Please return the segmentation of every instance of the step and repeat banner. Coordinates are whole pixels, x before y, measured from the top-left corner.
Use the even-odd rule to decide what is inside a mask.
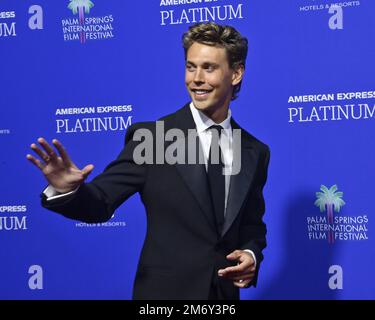
[[[239,98],[231,104],[233,117],[247,130],[270,146],[271,156],[268,181],[264,191],[266,202],[265,221],[268,227],[268,243],[259,276],[258,287],[241,290],[241,299],[375,299],[375,241],[374,237],[375,153],[375,3],[371,0],[346,1],[318,0],[145,0],[141,1],[89,0],[0,0],[0,299],[131,299],[133,281],[146,230],[145,211],[138,195],[133,196],[118,209],[112,219],[106,223],[90,224],[70,220],[40,207],[40,194],[47,184],[40,172],[26,160],[30,145],[42,136],[49,140],[57,137],[65,146],[80,169],[91,162],[96,167],[89,179],[98,174],[118,155],[124,143],[125,132],[130,125],[140,121],[155,120],[180,108],[190,100],[184,85],[185,66],[181,37],[191,24],[210,21],[234,26],[250,40],[246,72]]]

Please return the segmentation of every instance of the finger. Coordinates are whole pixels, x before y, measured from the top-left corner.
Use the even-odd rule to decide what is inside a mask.
[[[237,260],[241,263],[246,261],[248,260],[252,263],[254,263],[254,261],[253,257],[249,252],[242,250],[235,250],[234,252],[227,256],[227,259],[230,260]]]
[[[241,254],[241,251],[240,250],[236,250],[234,251],[228,255],[227,256],[226,258],[229,260],[235,260],[239,258]]]
[[[255,275],[255,272],[253,271],[247,270],[243,272],[235,272],[225,273],[221,275],[219,273],[219,276],[227,279],[234,280],[239,280],[245,277],[251,276],[250,277]]]
[[[240,272],[235,272],[227,273],[226,275],[231,278],[240,277],[244,277],[250,275],[254,275],[255,273],[255,271],[253,271],[248,268],[248,269],[244,270],[246,271]]]
[[[227,268],[218,270],[218,272],[219,276],[223,276],[228,274],[231,273],[241,272],[244,270],[239,269],[239,264],[238,266],[228,267]]]
[[[44,138],[39,138],[38,141],[38,143],[42,146],[49,157],[51,161],[56,161],[57,159],[57,155],[55,151],[48,143]]]
[[[34,143],[30,145],[31,149],[42,159],[47,163],[49,160],[49,156],[43,151],[35,144]]]
[[[56,139],[55,138],[52,142],[54,146],[55,146],[59,153],[64,163],[68,166],[74,165],[69,156],[66,150],[62,144]]]
[[[237,287],[242,288],[244,288],[248,287],[250,282],[251,282],[250,280],[247,280],[243,281],[234,281],[233,284]]]
[[[247,262],[243,262],[235,266],[228,267],[224,269],[220,269],[218,272],[220,276],[220,274],[237,273],[241,273],[243,272],[248,268],[249,268],[251,264]]]
[[[92,164],[90,164],[88,165],[81,170],[83,175],[84,175],[85,180],[89,174],[93,171],[94,167]]]
[[[29,154],[27,154],[26,157],[29,161],[41,170],[43,170],[44,166],[41,161],[37,159],[31,155]]]

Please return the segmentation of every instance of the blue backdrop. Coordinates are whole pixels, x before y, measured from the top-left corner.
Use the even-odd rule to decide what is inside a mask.
[[[241,291],[242,299],[375,299],[373,219],[374,171],[375,63],[375,3],[369,0],[353,1],[307,0],[279,1],[244,0],[186,1],[149,0],[137,1],[2,0],[0,4],[0,186],[0,299],[130,299],[137,262],[144,238],[146,225],[144,210],[137,194],[122,205],[108,224],[89,225],[70,220],[41,208],[39,194],[47,184],[41,174],[26,159],[30,144],[40,136],[62,141],[79,167],[91,163],[95,164],[94,177],[121,151],[126,129],[132,122],[154,120],[177,109],[189,100],[184,84],[184,62],[181,37],[191,23],[210,20],[234,26],[249,39],[249,52],[245,77],[240,96],[231,106],[234,118],[245,128],[271,147],[271,160],[268,180],[265,190],[268,241],[257,287]]]

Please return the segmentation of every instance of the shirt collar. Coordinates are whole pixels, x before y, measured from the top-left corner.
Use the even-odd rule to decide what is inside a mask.
[[[194,121],[196,125],[197,132],[200,133],[206,131],[207,129],[213,125],[220,125],[223,129],[227,130],[231,130],[231,111],[232,110],[228,109],[228,113],[226,119],[220,123],[219,124],[215,123],[212,119],[208,117],[201,111],[194,106],[193,102],[190,103],[190,108]]]

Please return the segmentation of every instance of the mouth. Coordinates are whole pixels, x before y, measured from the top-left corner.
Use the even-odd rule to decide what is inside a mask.
[[[209,89],[204,89],[198,88],[200,89],[190,89],[196,99],[199,100],[207,98],[209,94],[213,91],[212,89],[208,90]]]

